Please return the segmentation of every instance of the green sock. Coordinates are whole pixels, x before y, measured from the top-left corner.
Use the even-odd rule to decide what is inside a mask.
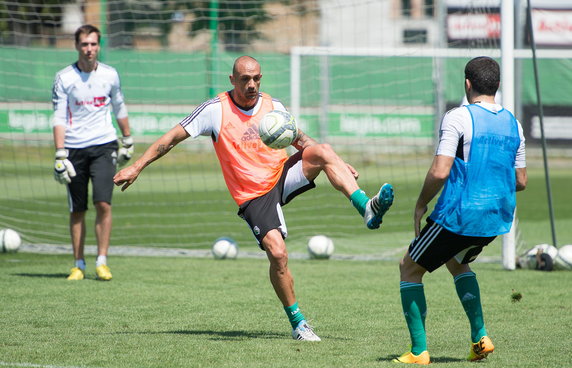
[[[300,310],[296,301],[292,306],[287,307],[283,307],[287,315],[292,326],[292,328],[296,328],[301,321],[306,319]]]
[[[478,342],[483,336],[487,335],[483,315],[480,297],[480,289],[474,272],[467,272],[456,276],[454,280],[455,285],[458,296],[469,320],[471,328],[471,338],[473,343]]]
[[[425,326],[425,319],[427,312],[426,300],[425,298],[423,284],[400,281],[400,292],[403,311],[410,334],[412,346],[411,351],[414,355],[418,355],[427,350],[427,346]]]
[[[364,216],[367,203],[369,199],[363,190],[359,189],[350,195],[350,200],[352,204],[358,211],[361,215],[362,216]]]

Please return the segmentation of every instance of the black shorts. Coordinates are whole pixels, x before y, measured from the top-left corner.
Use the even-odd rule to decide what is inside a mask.
[[[78,149],[68,149],[69,153],[68,158],[75,168],[76,176],[71,179],[71,183],[67,185],[68,189],[68,200],[70,212],[82,212],[88,210],[88,184],[91,178],[93,195],[92,196],[92,202],[106,202],[111,204],[113,188],[114,188],[113,177],[116,171],[116,165],[118,144],[116,140],[105,144]]]
[[[298,195],[306,191],[315,187],[314,181],[310,181],[303,175],[302,166],[302,150],[289,157],[284,164],[284,168],[281,177],[275,186],[267,193],[257,198],[248,201],[239,206],[238,215],[247,222],[261,249],[262,249],[261,241],[270,230],[277,229],[281,231],[283,238],[287,238],[287,229],[282,210],[282,206],[285,205]]]
[[[419,236],[413,240],[409,247],[409,254],[414,261],[430,272],[435,270],[454,257],[460,264],[467,264],[475,260],[485,246],[494,240],[497,236],[487,237],[476,237],[460,235],[451,232],[427,217],[427,224],[422,230]]]

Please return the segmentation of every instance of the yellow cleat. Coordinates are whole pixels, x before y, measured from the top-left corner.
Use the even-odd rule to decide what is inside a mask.
[[[492,353],[494,350],[494,346],[491,340],[488,336],[483,336],[477,343],[473,343],[471,347],[470,353],[467,360],[472,361],[476,361],[481,360],[487,358],[488,354]]]
[[[108,281],[112,279],[112,275],[108,266],[106,265],[101,265],[97,267],[96,268],[97,279],[104,281]]]
[[[423,351],[422,353],[418,355],[414,355],[413,353],[409,352],[406,353],[399,357],[392,360],[392,362],[397,363],[417,364],[428,365],[430,362],[430,357],[428,351]]]
[[[67,280],[72,280],[74,281],[79,280],[83,280],[84,278],[84,271],[77,267],[75,267],[71,269],[70,274],[67,278]]]

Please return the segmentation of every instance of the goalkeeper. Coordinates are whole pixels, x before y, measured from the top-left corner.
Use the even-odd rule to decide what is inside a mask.
[[[511,229],[516,203],[516,191],[524,190],[527,183],[524,138],[521,125],[511,113],[495,102],[495,94],[500,84],[500,69],[497,62],[487,57],[478,57],[469,61],[465,68],[465,90],[469,104],[449,111],[443,118],[440,129],[438,149],[428,172],[414,210],[414,227],[416,236],[400,264],[400,292],[403,311],[411,338],[411,350],[394,360],[395,362],[425,364],[430,362],[426,339],[425,320],[427,310],[422,279],[427,271],[431,272],[445,264],[452,276],[458,296],[469,320],[471,329],[471,345],[468,360],[475,361],[483,359],[493,352],[494,347],[485,327],[477,277],[468,264],[476,259],[484,247],[498,235],[506,233]],[[443,189],[434,210],[427,219],[427,225],[421,230],[421,220],[427,210],[428,203]]]
[[[261,249],[265,251],[270,262],[270,280],[292,326],[292,337],[298,340],[321,341],[306,322],[295,298],[292,276],[288,267],[288,255],[285,242],[287,229],[281,207],[298,195],[314,187],[314,180],[323,170],[334,188],[346,195],[364,218],[367,227],[374,229],[379,227],[382,217],[392,204],[393,192],[392,186],[386,183],[371,201],[358,186],[356,181],[358,174],[351,166],[346,164],[327,144],[319,144],[299,130],[298,138],[291,144],[299,151],[288,158],[286,150],[273,150],[263,144],[258,133],[257,122],[268,112],[275,109],[286,111],[279,101],[259,91],[262,75],[259,63],[250,56],[242,56],[235,61],[230,79],[233,89],[203,103],[177,125],[151,145],[147,151],[135,163],[116,174],[114,181],[124,190],[134,182],[144,168],[167,153],[177,144],[189,137],[211,136],[228,189],[239,207],[238,214],[248,223]]]
[[[69,222],[75,264],[67,280],[83,280],[85,273],[84,244],[86,235],[85,216],[88,206],[88,182],[92,182],[92,200],[96,210],[95,229],[97,244],[96,274],[99,280],[111,280],[112,275],[107,264],[107,257],[112,226],[112,216],[111,203],[113,187],[113,178],[117,164],[123,164],[131,158],[133,146],[127,112],[124,102],[118,74],[114,68],[97,61],[101,35],[96,27],[89,25],[83,25],[75,33],[75,46],[78,53],[78,61],[57,72],[53,86],[52,97],[54,110],[53,127],[54,142],[56,147],[54,174],[57,181],[67,186],[70,215]],[[122,136],[119,147],[115,128],[112,123],[110,104],[113,109]]]

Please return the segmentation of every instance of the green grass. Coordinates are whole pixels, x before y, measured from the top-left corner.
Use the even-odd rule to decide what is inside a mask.
[[[73,260],[70,255],[0,254],[0,283],[1,293],[0,366],[57,368],[69,367],[393,367],[389,360],[407,350],[409,341],[400,306],[397,262],[412,237],[412,210],[431,157],[371,156],[354,152],[343,154],[361,173],[359,184],[369,193],[374,193],[385,180],[395,185],[396,199],[380,231],[368,231],[346,199],[330,187],[323,174],[317,182],[319,187],[301,196],[284,208],[289,231],[288,248],[291,254],[304,253],[308,237],[321,233],[333,238],[337,255],[382,256],[392,261],[309,261],[293,257],[290,262],[301,307],[324,341],[316,345],[293,342],[285,315],[269,283],[267,260],[239,258],[235,261],[216,261],[209,259],[134,257],[114,256],[114,245],[208,249],[215,238],[224,235],[236,238],[242,251],[259,251],[244,222],[236,216],[236,206],[225,189],[213,152],[194,150],[185,144],[145,170],[129,191],[114,193],[114,225],[110,262],[114,275],[113,282],[104,283],[93,280],[93,256],[88,256],[89,280],[68,283],[65,278]],[[488,366],[561,367],[568,365],[571,297],[568,272],[503,271],[499,263],[474,265],[481,284],[486,321],[497,350],[484,364]],[[4,140],[0,145],[0,227],[12,227],[21,232],[25,243],[69,244],[65,190],[52,179],[52,148],[44,145],[23,147]],[[439,270],[424,279],[429,308],[427,324],[430,350],[434,362],[449,367],[475,367],[463,361],[468,351],[469,327],[446,270]],[[529,184],[527,190],[518,194],[519,229],[527,246],[551,242],[545,182],[538,159],[529,158]],[[570,186],[570,160],[565,159],[550,170],[559,245],[572,243],[572,192]],[[484,250],[483,255],[500,260],[500,238]],[[94,210],[89,210],[87,245],[95,244],[92,228]],[[511,302],[513,290],[523,294],[521,302]]]
[[[113,282],[94,281],[93,264],[88,264],[88,280],[70,283],[64,279],[71,261],[69,256],[18,254],[0,254],[0,284],[2,288],[0,343],[0,366],[19,367],[375,367],[394,367],[390,359],[408,350],[409,340],[400,305],[397,262],[327,261],[291,260],[290,266],[295,278],[297,295],[301,308],[324,341],[320,343],[304,343],[291,340],[287,319],[268,281],[266,259],[239,259],[234,261],[188,258],[113,257],[110,264],[114,273]],[[548,273],[526,270],[504,271],[496,264],[477,263],[473,267],[479,277],[487,327],[497,349],[484,363],[488,367],[536,367],[563,367],[569,364],[569,332],[572,325],[570,310],[572,299],[569,289],[570,274],[564,271]],[[429,349],[434,363],[446,367],[474,367],[475,363],[463,362],[468,352],[469,326],[455,293],[451,278],[443,268],[424,279],[429,311],[427,322]],[[521,302],[511,302],[513,290],[522,294]]]

